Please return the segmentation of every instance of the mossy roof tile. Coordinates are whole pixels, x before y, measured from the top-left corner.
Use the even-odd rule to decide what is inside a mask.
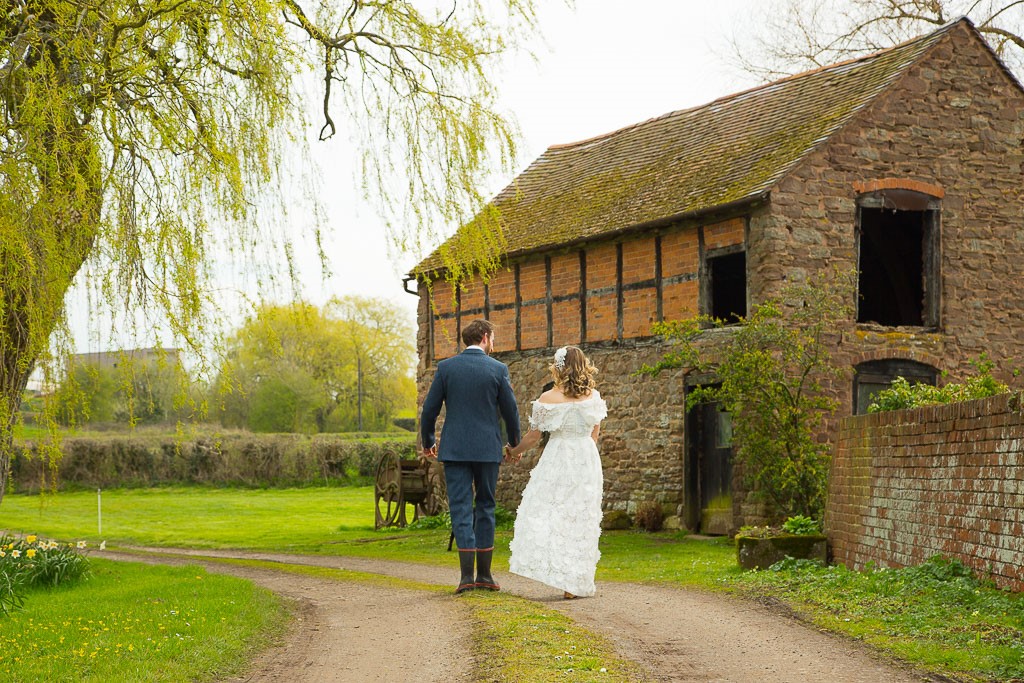
[[[550,147],[492,201],[499,210],[509,256],[592,238],[679,215],[694,214],[761,196],[811,151],[828,138],[895,81],[931,47],[960,22],[953,22],[930,34],[872,55],[793,76],[686,110],[676,111],[586,141]],[[428,272],[443,266],[439,249],[418,265],[414,272]]]

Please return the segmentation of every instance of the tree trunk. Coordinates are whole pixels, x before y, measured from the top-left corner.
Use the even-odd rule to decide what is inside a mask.
[[[31,370],[22,372],[18,372],[15,368],[1,368],[0,373],[0,384],[3,388],[0,392],[0,411],[0,504],[5,494],[9,478],[12,457],[14,453],[13,430],[20,406],[21,398]]]

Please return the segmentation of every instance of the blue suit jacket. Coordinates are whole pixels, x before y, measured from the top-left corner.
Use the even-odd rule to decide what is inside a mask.
[[[439,363],[432,383],[423,404],[421,418],[421,435],[423,448],[431,448],[435,443],[435,426],[443,403],[447,409],[442,431],[438,459],[443,462],[502,462],[504,444],[501,434],[499,416],[505,422],[509,443],[516,445],[520,439],[519,414],[507,366],[478,349],[471,348]]]

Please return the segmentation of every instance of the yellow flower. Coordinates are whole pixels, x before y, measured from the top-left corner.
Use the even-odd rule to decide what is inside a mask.
[[[37,536],[35,535],[28,535],[25,539],[27,543],[31,544],[35,542],[37,540]]]
[[[36,554],[36,550],[31,548],[26,551],[26,556],[29,558],[34,558]]]

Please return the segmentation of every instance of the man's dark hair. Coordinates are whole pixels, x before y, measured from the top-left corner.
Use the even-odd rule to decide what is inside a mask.
[[[461,336],[465,346],[478,345],[482,341],[484,336],[493,333],[494,325],[490,322],[481,318],[470,323],[462,329]]]

